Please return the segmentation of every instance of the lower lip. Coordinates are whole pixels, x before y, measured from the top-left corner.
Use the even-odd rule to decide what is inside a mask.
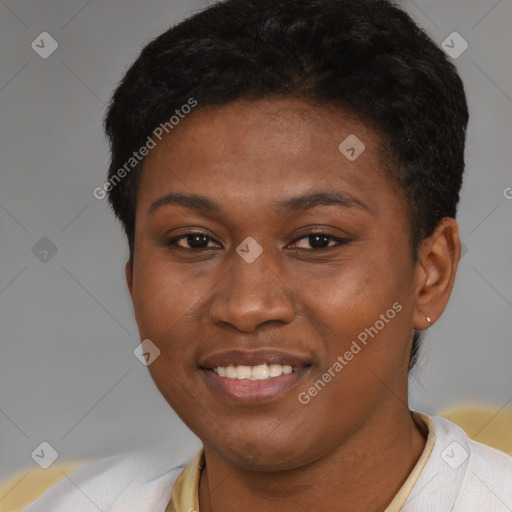
[[[220,376],[212,370],[202,368],[201,370],[210,388],[238,401],[245,403],[257,403],[271,400],[288,391],[295,387],[310,369],[310,366],[304,366],[291,373],[263,380],[245,380],[231,379]]]

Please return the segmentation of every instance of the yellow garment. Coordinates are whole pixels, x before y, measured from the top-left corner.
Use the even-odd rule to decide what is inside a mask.
[[[204,452],[202,448],[192,459],[177,479],[172,490],[171,500],[165,512],[199,512],[199,505],[198,490],[201,471],[204,466]],[[435,442],[435,426],[430,417],[413,411],[413,415],[417,423],[425,425],[428,430],[428,435],[425,447],[417,463],[390,505],[386,508],[385,512],[398,512],[405,502],[416,482],[429,457]]]
[[[199,501],[198,490],[201,471],[204,466],[204,452],[201,448],[191,460],[177,479],[172,490],[171,500],[166,508],[165,512],[199,512]]]

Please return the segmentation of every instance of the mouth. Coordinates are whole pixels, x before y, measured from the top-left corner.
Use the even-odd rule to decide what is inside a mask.
[[[290,365],[272,364],[263,363],[255,366],[239,365],[218,366],[213,368],[213,371],[221,377],[236,380],[245,380],[254,381],[265,380],[278,377],[282,375],[288,375],[297,370],[299,368],[294,368]]]
[[[307,358],[271,350],[254,352],[232,351],[214,355],[203,360],[199,366],[205,378],[206,384],[215,394],[219,394],[239,403],[259,403],[274,400],[298,385],[308,372],[313,363]]]

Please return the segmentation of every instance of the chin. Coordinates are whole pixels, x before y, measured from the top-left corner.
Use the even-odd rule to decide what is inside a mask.
[[[314,456],[301,450],[307,449],[304,439],[295,440],[291,437],[283,438],[272,437],[272,434],[264,435],[264,439],[259,439],[256,434],[249,440],[246,431],[243,439],[238,440],[230,436],[224,436],[220,443],[215,444],[207,443],[217,454],[234,465],[247,470],[266,472],[290,470],[300,467],[314,460]],[[301,451],[297,450],[300,446]]]

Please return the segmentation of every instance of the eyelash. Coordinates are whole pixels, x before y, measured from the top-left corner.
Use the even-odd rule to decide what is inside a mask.
[[[330,239],[330,241],[336,242],[336,245],[330,247],[307,249],[296,249],[303,251],[312,251],[319,252],[337,248],[350,242],[350,239],[340,238],[325,232],[319,231],[313,231],[295,239],[291,243],[293,244],[299,241],[312,236],[319,236]],[[177,242],[182,239],[186,239],[192,236],[202,236],[212,241],[218,242],[207,234],[200,232],[189,232],[171,239],[164,245],[169,246],[175,246],[178,248],[190,251],[202,251],[209,250],[207,247],[203,248],[188,248],[176,245]]]

